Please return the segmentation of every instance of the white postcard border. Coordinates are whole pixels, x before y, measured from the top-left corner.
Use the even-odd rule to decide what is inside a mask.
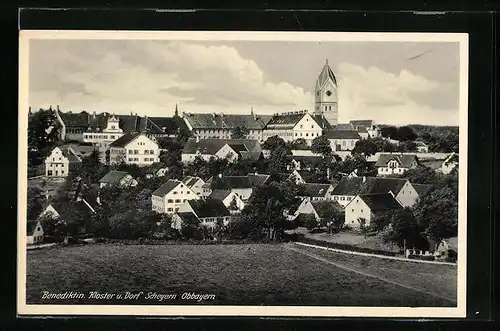
[[[18,236],[17,309],[18,315],[129,315],[152,316],[252,316],[365,317],[398,317],[419,318],[436,317],[441,318],[466,317],[467,203],[467,160],[468,142],[467,138],[468,108],[468,33],[403,33],[313,32],[187,31],[124,31],[20,30],[19,66],[18,185]],[[263,306],[188,306],[106,305],[26,305],[26,248],[27,152],[27,130],[29,99],[29,41],[33,39],[100,39],[117,40],[122,39],[212,41],[235,40],[259,41],[356,42],[458,42],[460,46],[459,147],[459,223],[458,236],[459,250],[457,288],[457,307],[445,308],[375,307]]]

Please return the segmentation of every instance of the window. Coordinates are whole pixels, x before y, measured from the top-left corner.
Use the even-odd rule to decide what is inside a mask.
[[[352,212],[354,212],[354,209],[352,209]]]
[[[184,199],[183,202],[184,203],[188,200]]]
[[[312,130],[314,127],[314,125],[311,125]]]
[[[168,203],[173,203],[173,199],[168,199]]]
[[[342,196],[341,199],[343,202],[345,199],[345,197]]]
[[[309,133],[306,133],[306,136],[309,136]]]
[[[167,208],[167,211],[173,211],[173,208]]]
[[[175,209],[176,213],[179,209],[179,207],[175,208]]]
[[[150,153],[152,155],[154,155],[154,153],[155,155],[154,150],[150,150],[149,154]]]
[[[130,154],[133,154],[133,150],[128,150],[129,155]]]
[[[179,193],[176,191],[174,191],[173,194],[176,195]]]
[[[179,199],[177,199],[176,198],[175,203],[179,203],[182,201]]]
[[[148,155],[146,154],[149,154],[149,150],[145,150],[144,153],[144,154]]]
[[[361,212],[363,212],[363,209],[361,209]]]
[[[139,150],[134,150],[134,154],[139,154]]]
[[[300,128],[303,128],[303,125],[300,125]]]

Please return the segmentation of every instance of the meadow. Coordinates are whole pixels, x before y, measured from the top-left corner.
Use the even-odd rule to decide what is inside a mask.
[[[223,305],[376,306],[413,307],[455,306],[456,267],[387,260],[336,253],[299,246],[295,244],[187,245],[124,245],[107,243],[68,247],[58,247],[31,251],[27,251],[27,304],[111,304],[184,305],[188,304]],[[73,299],[43,299],[43,293],[63,293],[67,291],[79,291],[85,298]],[[183,298],[183,293],[213,295],[202,301]],[[114,294],[111,297],[90,298],[90,292]],[[130,293],[129,297],[118,300],[116,295]]]

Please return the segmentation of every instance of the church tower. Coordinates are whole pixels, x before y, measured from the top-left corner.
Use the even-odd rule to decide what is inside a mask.
[[[323,116],[331,125],[337,125],[338,121],[338,105],[337,82],[335,75],[328,64],[328,59],[326,62],[316,82],[315,89],[315,109],[314,114]]]

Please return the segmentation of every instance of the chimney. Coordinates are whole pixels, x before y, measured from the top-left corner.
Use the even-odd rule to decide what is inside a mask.
[[[196,143],[199,143],[200,139],[199,136],[196,136]]]
[[[366,181],[366,176],[363,176],[363,183],[367,182]]]
[[[29,106],[29,114],[31,114],[32,113],[31,106]]]
[[[222,178],[222,173],[219,173],[218,177],[221,178]]]
[[[328,167],[327,170],[327,179],[330,179],[330,167]]]
[[[96,117],[96,113],[94,110],[93,115],[93,119],[97,118]]]
[[[220,115],[220,117],[223,117],[224,115],[225,114],[221,112]]]
[[[59,109],[59,105],[57,105],[56,108],[57,111],[61,110]]]

